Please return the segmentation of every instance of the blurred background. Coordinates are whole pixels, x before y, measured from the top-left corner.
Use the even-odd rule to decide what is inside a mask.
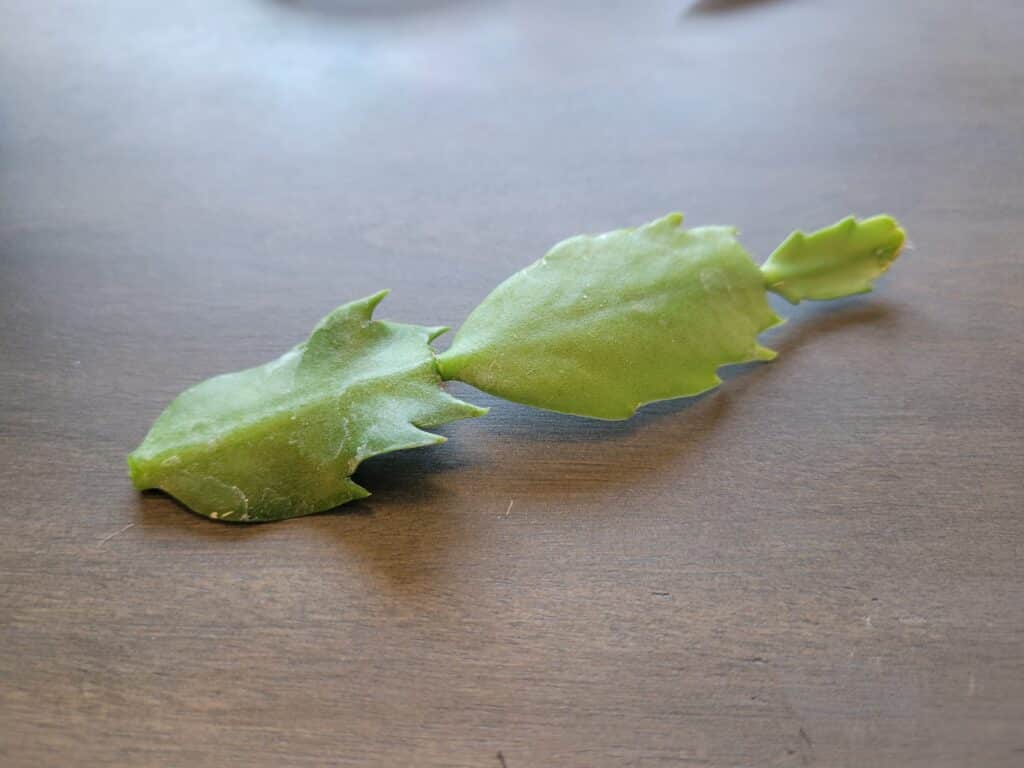
[[[1020,63],[1004,60],[1020,40],[1010,29],[1022,16],[1016,3],[1002,3],[999,14],[966,9],[970,24],[952,23],[948,2],[827,2],[768,0],[502,2],[497,0],[235,0],[165,4],[111,0],[29,3],[7,0],[0,58],[4,150],[0,218],[3,233],[17,232],[22,255],[38,243],[53,258],[54,242],[71,251],[101,239],[106,256],[99,304],[112,313],[121,272],[146,270],[155,313],[184,296],[216,312],[226,291],[250,295],[241,311],[264,312],[278,289],[304,297],[295,307],[277,307],[293,334],[304,335],[308,319],[344,298],[391,286],[390,311],[426,322],[457,322],[481,296],[442,296],[456,278],[491,285],[568,234],[639,223],[668,210],[683,209],[691,223],[735,223],[760,258],[794,227],[817,228],[849,213],[943,211],[969,203],[986,211],[1019,211],[1019,201],[997,191],[1016,178],[1022,104]],[[429,269],[404,269],[406,258],[431,265]],[[216,317],[195,318],[197,332]],[[982,67],[963,70],[965,55]],[[52,279],[76,280],[64,270]]]

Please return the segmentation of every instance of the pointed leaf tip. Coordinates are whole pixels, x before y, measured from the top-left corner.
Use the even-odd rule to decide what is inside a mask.
[[[450,330],[450,326],[436,326],[427,328],[427,338],[428,342],[432,342]]]

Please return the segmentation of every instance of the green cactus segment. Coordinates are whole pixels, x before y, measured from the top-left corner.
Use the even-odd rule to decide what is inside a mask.
[[[851,216],[832,226],[807,235],[799,231],[794,232],[779,246],[762,267],[766,287],[794,304],[804,300],[826,300],[872,291],[873,281],[887,270],[900,253],[905,241],[905,235],[899,224],[890,216],[882,215],[859,221]]]
[[[369,494],[349,478],[362,460],[378,454],[444,442],[444,438],[423,430],[457,419],[481,415],[484,411],[444,393],[429,342],[445,330],[373,320],[373,311],[387,291],[337,308],[316,327],[309,339],[274,361],[258,367],[212,378],[184,392],[169,405],[128,460],[133,482],[138,489],[159,488],[202,515],[221,520],[269,521],[316,513]]]
[[[757,334],[781,322],[767,303],[763,275],[736,239],[734,229],[719,226],[682,230],[682,214],[675,213],[638,228],[571,238],[556,245],[546,256],[505,281],[485,299],[457,332],[450,348],[437,358],[444,379],[458,379],[499,397],[544,409],[603,419],[626,419],[645,403],[701,393],[721,383],[716,371],[721,365],[773,358],[774,353],[758,344]]]
[[[570,238],[496,288],[470,315],[445,353],[435,356],[429,343],[447,329],[377,321],[371,317],[386,291],[342,306],[323,319],[307,341],[266,365],[212,378],[184,392],[169,405],[127,461],[137,489],[161,488],[201,515],[228,521],[271,521],[311,514],[369,495],[350,478],[362,460],[378,454],[445,441],[425,429],[486,412],[446,394],[441,381],[457,379],[502,398],[545,409],[594,418],[627,419],[644,403],[698,394],[721,383],[716,371],[723,365],[772,359],[776,353],[758,344],[759,333],[781,322],[767,302],[766,288],[795,303],[805,299],[824,300],[865,292],[898,256],[906,238],[898,223],[886,215],[860,221],[850,218],[812,234],[792,233],[759,270],[728,227],[683,228],[678,212],[637,228]]]

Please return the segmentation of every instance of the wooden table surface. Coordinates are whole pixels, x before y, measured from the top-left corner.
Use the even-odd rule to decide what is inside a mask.
[[[719,766],[1024,766],[1024,54],[1024,4],[1016,1],[729,1],[187,0],[0,0],[0,736],[2,766],[392,766],[488,768]],[[163,496],[132,491],[123,459],[171,397],[194,381],[276,357],[336,305],[390,286],[382,317],[455,326],[492,287],[565,236],[635,224],[680,208],[691,224],[734,223],[761,258],[792,229],[825,226],[849,212],[900,216],[915,244],[870,296],[785,310],[791,321],[765,338],[782,353],[775,363],[741,367],[713,395],[649,407],[628,423],[602,423],[529,410],[457,385],[456,394],[493,409],[487,418],[443,427],[447,445],[370,460],[357,474],[372,498],[317,517],[254,527],[208,522]]]

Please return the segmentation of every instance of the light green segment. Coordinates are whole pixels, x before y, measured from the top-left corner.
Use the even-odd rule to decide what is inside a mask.
[[[762,267],[766,287],[794,304],[802,300],[828,300],[872,290],[872,281],[885,272],[900,253],[905,241],[905,235],[897,222],[889,216],[882,215],[859,221],[851,216],[832,226],[807,235],[800,231],[794,232],[779,246]]]
[[[137,489],[161,488],[200,514],[222,520],[267,521],[312,514],[369,494],[350,478],[361,460],[381,453],[444,442],[423,429],[486,412],[444,393],[441,379],[459,379],[497,396],[546,409],[605,419],[627,419],[643,403],[700,393],[721,383],[716,372],[721,365],[774,358],[775,353],[757,343],[759,333],[781,322],[766,301],[766,288],[795,303],[805,299],[829,299],[867,291],[900,253],[905,234],[891,217],[879,216],[859,222],[851,217],[810,235],[794,232],[759,270],[727,227],[681,230],[682,215],[672,214],[642,227],[568,239],[494,290],[463,324],[449,350],[435,358],[428,343],[446,329],[374,321],[371,315],[386,291],[338,308],[319,324],[308,340],[269,364],[208,380],[183,393],[160,415],[142,444],[127,460]]]
[[[508,279],[492,292],[458,330],[450,349],[437,357],[443,378],[458,379],[502,398],[554,411],[605,419],[626,419],[644,403],[700,393],[721,383],[715,370],[726,364],[771,359],[774,353],[758,344],[757,334],[781,322],[767,302],[762,273],[737,241],[734,228],[718,227],[681,230],[682,214],[675,213],[641,227],[592,236],[578,236],[559,243],[546,256]]]
[[[169,405],[128,460],[133,482],[138,489],[161,488],[198,513],[217,519],[241,521],[277,520],[319,512],[369,494],[349,478],[362,460],[381,453],[443,442],[444,438],[422,430],[453,420],[480,415],[485,411],[455,399],[443,391],[429,342],[446,329],[371,320],[373,311],[387,291],[337,308],[316,327],[309,340],[266,365],[212,378],[184,392]]]

